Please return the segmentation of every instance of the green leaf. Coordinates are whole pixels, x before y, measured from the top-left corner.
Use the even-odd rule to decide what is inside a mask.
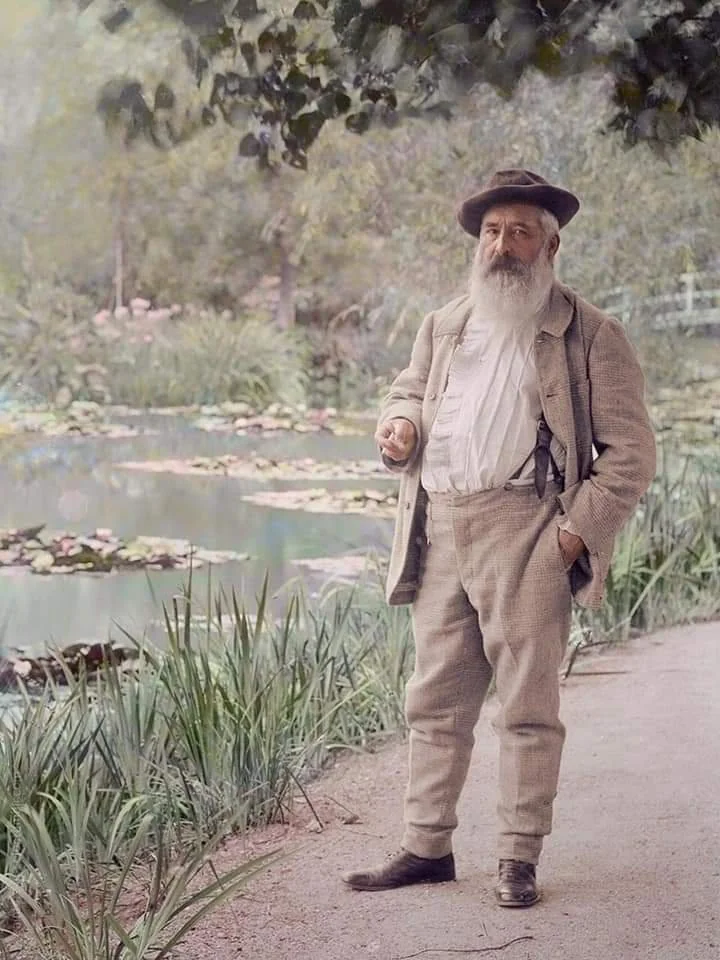
[[[257,51],[255,46],[251,41],[246,41],[240,44],[240,52],[245,60],[248,67],[251,71],[254,70],[257,62]]]
[[[346,93],[342,92],[329,91],[318,98],[317,104],[317,108],[326,118],[331,119],[347,112],[350,108],[352,103],[351,99]]]
[[[199,41],[203,49],[212,56],[235,47],[236,43],[236,37],[235,32],[230,26],[226,26],[215,32],[202,36]]]
[[[118,9],[104,18],[102,22],[108,32],[114,33],[132,18],[132,13],[127,7],[123,6]]]
[[[285,78],[285,83],[288,87],[299,90],[309,85],[311,77],[295,65],[293,65],[288,72]]]
[[[329,66],[332,58],[330,50],[326,48],[319,48],[306,51],[306,60],[309,66]]]
[[[161,81],[156,88],[154,100],[154,109],[172,109],[175,104],[175,96],[171,88],[166,84]]]
[[[380,101],[383,97],[385,93],[383,89],[371,87],[367,87],[362,90],[361,99],[363,101],[369,101],[374,104]]]
[[[363,111],[351,114],[346,119],[345,124],[347,129],[356,134],[360,135],[366,132],[369,128],[371,124],[371,116],[368,111],[364,110]]]
[[[307,0],[300,0],[300,1],[295,8],[292,15],[295,19],[302,20],[308,20],[316,18],[318,15],[317,11],[313,4]]]
[[[240,19],[247,20],[254,18],[259,14],[257,0],[239,0],[232,12],[232,16]]]
[[[247,133],[241,140],[238,149],[239,155],[243,157],[255,157],[259,155],[261,151],[261,144],[255,135],[251,133]]]
[[[184,3],[181,15],[182,19],[186,26],[202,31],[222,30],[225,25],[225,18],[220,5],[216,0],[198,0],[198,2]]]
[[[256,96],[259,91],[259,80],[255,77],[245,77],[233,72],[229,72],[225,75],[226,79],[226,93],[230,96]]]
[[[297,90],[290,90],[285,93],[284,98],[288,113],[294,114],[300,111],[307,105],[308,99],[306,94]]]
[[[325,116],[318,110],[304,112],[288,122],[288,128],[291,134],[296,139],[298,146],[305,151],[315,140],[319,134],[325,122]]]

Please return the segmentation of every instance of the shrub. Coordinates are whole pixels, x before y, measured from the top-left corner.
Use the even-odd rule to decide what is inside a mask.
[[[60,284],[49,281],[28,281],[15,297],[3,297],[0,301],[0,384],[14,397],[31,397],[52,404],[61,389],[74,383],[85,366],[98,360],[105,347],[92,324],[93,309],[89,299]],[[95,396],[83,396],[78,399],[99,399]]]
[[[176,406],[219,403],[225,401],[244,401],[259,409],[276,400],[287,403],[296,403],[304,400],[306,350],[303,338],[288,331],[280,331],[270,321],[260,317],[237,319],[206,309],[187,308],[179,320],[171,321],[148,342],[117,342],[109,348],[105,363],[108,373],[108,386],[114,402],[128,404],[135,407]]]

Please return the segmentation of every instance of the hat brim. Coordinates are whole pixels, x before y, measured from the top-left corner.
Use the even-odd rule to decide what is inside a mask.
[[[490,208],[499,204],[518,203],[535,205],[548,210],[556,217],[561,228],[567,225],[579,210],[580,203],[577,197],[568,191],[551,185],[534,184],[525,186],[521,185],[505,185],[484,191],[469,198],[462,204],[458,212],[458,221],[465,231],[475,237],[479,236],[483,217]]]

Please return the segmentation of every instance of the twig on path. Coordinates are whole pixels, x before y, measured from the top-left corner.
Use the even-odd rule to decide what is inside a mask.
[[[377,834],[365,831],[349,828],[347,831],[349,834],[366,837],[373,839],[384,839],[384,834]]]
[[[518,942],[532,940],[536,939],[530,935],[524,935],[497,946],[478,948],[441,948],[437,947],[424,949],[415,953],[398,957],[394,960],[408,960],[429,953],[465,954],[466,955],[501,951],[509,946]]]
[[[288,770],[289,774],[302,794],[312,813],[319,827],[320,831],[324,831],[325,827],[310,799],[310,798],[300,782],[292,770]]]
[[[565,668],[561,670],[561,679],[566,680],[569,678],[578,655],[581,653],[597,647],[609,645],[612,641],[608,640],[600,641],[592,641],[585,643],[581,640],[573,644]]]
[[[331,795],[325,794],[326,799],[331,801],[346,811],[349,816],[348,820],[343,820],[343,823],[347,823],[347,824],[359,822],[360,818],[359,815],[344,804]]]
[[[626,674],[631,671],[627,669],[617,669],[613,670],[580,671],[575,671],[574,676],[578,677],[581,676],[589,677],[596,676],[605,676]]]

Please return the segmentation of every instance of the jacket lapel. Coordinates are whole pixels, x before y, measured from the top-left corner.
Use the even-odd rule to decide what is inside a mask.
[[[571,294],[562,284],[556,283],[553,288],[545,314],[540,323],[535,342],[535,357],[542,408],[546,420],[553,434],[566,450],[566,487],[577,482],[577,453],[571,390],[565,340],[565,334],[574,317],[574,305]]]
[[[425,399],[423,407],[423,440],[426,441],[438,410],[442,396],[446,388],[452,360],[471,312],[470,297],[464,296],[453,301],[438,312],[433,335],[431,381],[437,386]]]

